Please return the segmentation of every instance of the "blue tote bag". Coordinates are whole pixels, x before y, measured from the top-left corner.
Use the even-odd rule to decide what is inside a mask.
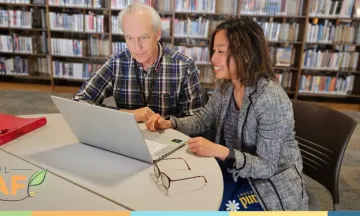
[[[219,211],[264,211],[258,200],[249,183],[246,179],[239,178],[237,182],[234,181],[231,173],[229,173],[224,165],[219,162],[219,165],[222,171],[224,183],[224,191],[221,205]]]

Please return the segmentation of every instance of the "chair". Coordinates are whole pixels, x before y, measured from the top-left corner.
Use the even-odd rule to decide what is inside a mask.
[[[357,124],[357,121],[342,113],[332,109],[319,105],[313,103],[296,100],[292,100],[295,122],[296,139],[298,140],[302,156],[304,168],[303,169],[304,174],[310,177],[325,187],[331,194],[333,201],[333,206],[335,210],[336,204],[339,204],[339,175],[343,157],[344,154],[349,141]],[[309,207],[316,201],[311,193],[309,196]]]

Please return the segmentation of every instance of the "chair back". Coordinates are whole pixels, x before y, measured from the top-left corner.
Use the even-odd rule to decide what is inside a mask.
[[[343,157],[344,154],[349,141],[357,124],[357,121],[350,117],[338,111],[319,105],[313,103],[296,100],[292,100],[294,113],[296,138],[299,143],[304,166],[303,173],[320,183],[329,191],[333,199],[334,204],[339,204],[339,175]]]

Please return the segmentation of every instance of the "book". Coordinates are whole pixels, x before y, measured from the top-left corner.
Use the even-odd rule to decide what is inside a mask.
[[[37,129],[47,124],[47,121],[45,117],[33,118],[27,118],[19,117],[7,114],[1,114],[0,112],[0,146],[28,133]]]

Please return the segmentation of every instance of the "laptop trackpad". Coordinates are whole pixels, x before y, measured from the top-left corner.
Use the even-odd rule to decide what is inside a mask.
[[[184,135],[180,136],[179,137],[179,133],[174,133],[166,131],[160,131],[152,132],[146,129],[142,129],[141,127],[141,132],[144,138],[144,139],[149,140],[163,144],[170,145],[182,144],[186,142],[187,142],[187,140]]]

